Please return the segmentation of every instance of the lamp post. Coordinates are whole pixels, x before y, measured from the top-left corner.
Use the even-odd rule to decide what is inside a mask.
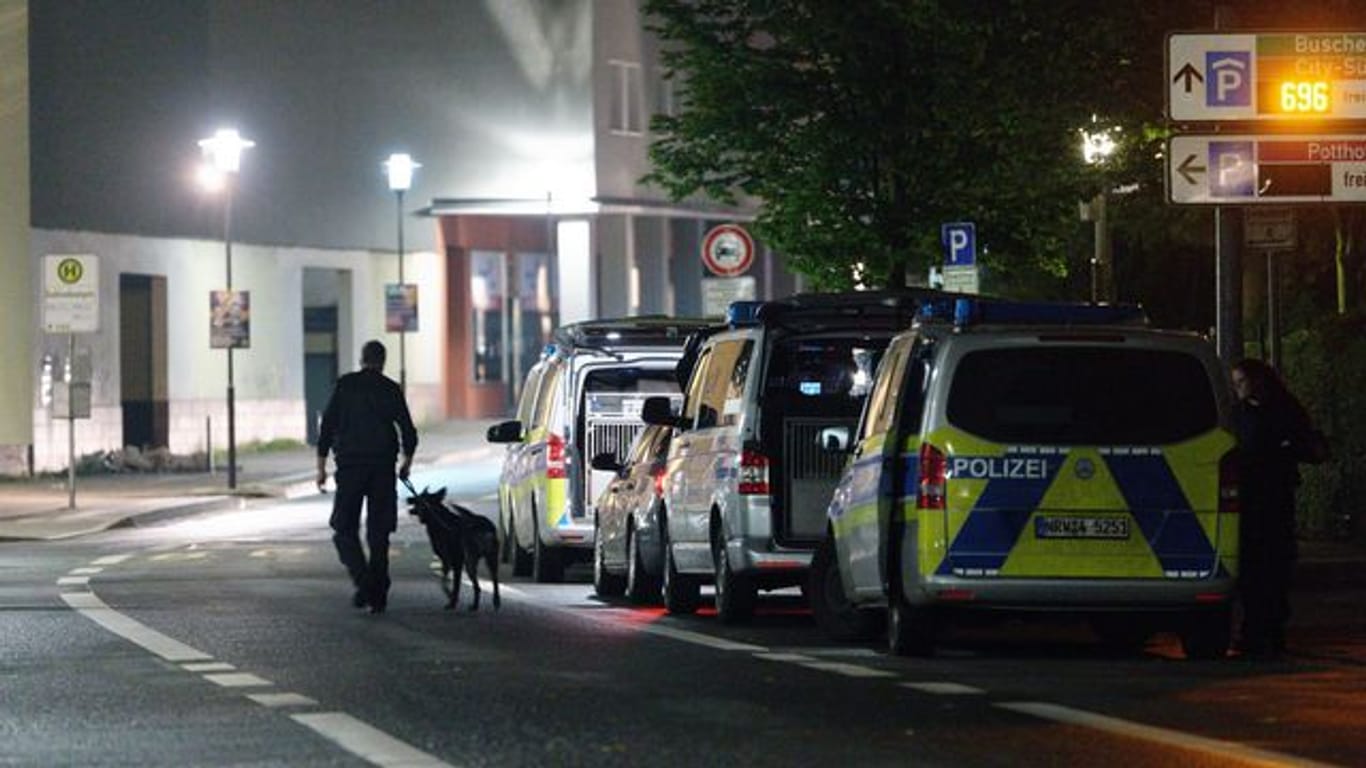
[[[211,137],[198,142],[207,163],[202,178],[208,187],[220,187],[224,195],[224,230],[226,280],[228,292],[232,290],[232,241],[231,230],[233,182],[240,169],[241,156],[244,150],[254,146],[254,142],[242,138],[235,129],[220,129]],[[228,422],[228,489],[236,489],[236,461],[235,400],[233,342],[227,346],[227,380],[226,399]]]
[[[1098,303],[1100,295],[1100,274],[1102,269],[1107,270],[1107,298],[1109,293],[1110,241],[1108,234],[1107,193],[1103,190],[1094,196],[1089,203],[1083,203],[1083,220],[1091,220],[1094,224],[1094,250],[1091,262],[1091,303]],[[1103,164],[1117,147],[1108,128],[1089,131],[1082,129],[1082,153],[1084,161],[1089,165]]]
[[[394,153],[384,163],[387,173],[389,188],[396,193],[398,261],[398,282],[402,291],[406,285],[404,277],[404,238],[403,201],[404,193],[410,188],[414,172],[420,165],[412,160],[411,156],[405,153]],[[406,317],[403,325],[399,330],[399,374],[401,391],[406,395]]]

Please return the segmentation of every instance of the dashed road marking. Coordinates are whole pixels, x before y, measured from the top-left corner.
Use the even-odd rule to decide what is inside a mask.
[[[816,662],[817,658],[798,653],[778,652],[780,653],[758,653],[754,654],[755,658],[764,660],[777,662],[804,663]]]
[[[235,688],[256,687],[272,687],[272,682],[251,673],[235,672],[230,673],[208,674],[203,675],[204,679],[223,687]]]
[[[68,572],[73,575],[92,575],[100,573],[104,570],[102,567],[77,567]]]
[[[278,693],[258,693],[246,694],[246,698],[269,708],[298,707],[316,706],[318,702],[311,698],[298,693],[286,692]]]
[[[89,576],[64,576],[57,579],[56,583],[60,586],[79,586],[88,585],[90,578]]]
[[[1085,727],[1125,737],[1158,743],[1168,746],[1230,758],[1256,765],[1277,766],[1295,766],[1299,768],[1328,768],[1328,764],[1270,751],[1255,748],[1229,741],[1214,739],[1142,724],[1058,705],[1041,702],[1000,702],[993,706],[1011,711],[1057,722]]]
[[[226,662],[214,661],[209,662],[198,662],[182,664],[180,667],[186,671],[195,673],[214,672],[223,672],[237,670],[234,665]]]
[[[92,561],[92,565],[104,566],[105,565],[114,565],[122,563],[132,558],[132,554],[117,554],[100,557]]]
[[[104,603],[92,592],[63,592],[60,596],[70,607],[111,632],[128,640],[167,661],[176,662],[210,660],[211,656],[160,633],[112,609]]]
[[[360,720],[341,712],[291,714],[291,718],[333,741],[349,752],[376,765],[409,768],[451,768],[450,764],[392,737]]]
[[[937,695],[978,695],[986,693],[983,689],[957,683],[944,681],[946,682],[904,682],[899,684],[903,687],[925,693]]]
[[[755,653],[764,653],[768,651],[766,647],[732,641],[696,632],[669,627],[654,625],[645,625],[639,627],[641,631],[715,649],[727,651],[741,651]]]
[[[855,678],[883,678],[898,677],[897,673],[848,663],[814,661],[800,665],[810,669],[829,672]]]

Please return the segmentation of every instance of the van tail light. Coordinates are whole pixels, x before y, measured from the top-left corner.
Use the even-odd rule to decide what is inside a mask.
[[[929,443],[922,443],[919,456],[919,475],[917,495],[917,508],[923,510],[941,510],[946,508],[946,479],[947,463],[945,454]]]
[[[756,451],[744,450],[741,456],[738,487],[738,493],[744,495],[766,495],[770,493],[769,476],[769,460],[767,456]]]
[[[565,456],[565,442],[562,436],[551,432],[547,439],[547,447],[546,478],[551,479],[566,479]]]
[[[667,466],[658,466],[651,473],[655,496],[662,499],[664,495],[664,479],[667,473]]]
[[[1236,451],[1230,451],[1221,458],[1219,465],[1218,510],[1219,514],[1240,514],[1241,508],[1238,488],[1239,484],[1239,475]]]

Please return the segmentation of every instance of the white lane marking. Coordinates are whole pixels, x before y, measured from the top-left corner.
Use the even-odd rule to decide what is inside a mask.
[[[736,642],[714,637],[700,633],[674,628],[655,625],[645,625],[640,627],[641,631],[715,649],[729,651],[741,651],[755,653],[765,653],[769,650],[766,647]]]
[[[160,633],[112,609],[104,603],[92,592],[67,592],[60,595],[64,602],[81,614],[110,631],[140,646],[161,658],[173,662],[211,660],[211,656]]]
[[[1218,739],[1209,738],[1132,722],[1085,711],[1042,702],[999,702],[996,707],[1053,721],[1082,726],[1123,736],[1238,760],[1254,765],[1273,766],[1295,766],[1299,768],[1329,768],[1328,764]]]
[[[92,561],[92,565],[114,565],[122,563],[133,557],[131,554],[119,554],[113,555],[103,556]]]
[[[194,673],[235,671],[236,667],[232,664],[226,662],[213,661],[209,662],[199,662],[182,664],[180,667],[186,671]]]
[[[453,768],[450,764],[392,737],[362,721],[342,712],[291,714],[291,718],[333,741],[349,752],[376,765],[409,768]]]
[[[205,679],[220,686],[233,688],[242,687],[268,687],[274,685],[270,681],[250,673],[236,672],[229,673],[209,674],[202,675]]]
[[[282,693],[264,693],[246,694],[246,698],[269,708],[274,708],[298,706],[316,706],[318,702],[311,698],[298,693],[284,692]]]
[[[102,567],[79,567],[77,568],[73,568],[69,573],[73,575],[92,575],[100,573],[104,570]]]
[[[754,654],[755,658],[769,661],[797,663],[809,663],[818,661],[813,657],[797,653],[780,653],[758,653]]]
[[[826,662],[814,661],[809,663],[805,663],[800,666],[816,670],[830,672],[856,678],[881,678],[898,677],[896,673],[888,671],[875,669],[853,664],[838,662]]]
[[[977,695],[986,693],[983,689],[952,682],[903,682],[901,686],[910,689],[916,690],[920,692],[938,695]]]
[[[90,578],[89,576],[64,576],[57,579],[56,583],[60,586],[88,585]]]

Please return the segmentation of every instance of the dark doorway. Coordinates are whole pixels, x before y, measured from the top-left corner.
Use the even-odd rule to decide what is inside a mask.
[[[119,274],[120,358],[120,392],[123,421],[123,445],[151,448],[168,446],[169,419],[167,374],[166,280],[164,276]]]
[[[304,382],[307,417],[307,440],[310,445],[317,444],[320,419],[338,375],[337,337],[338,333],[338,308],[334,306],[304,308]]]

